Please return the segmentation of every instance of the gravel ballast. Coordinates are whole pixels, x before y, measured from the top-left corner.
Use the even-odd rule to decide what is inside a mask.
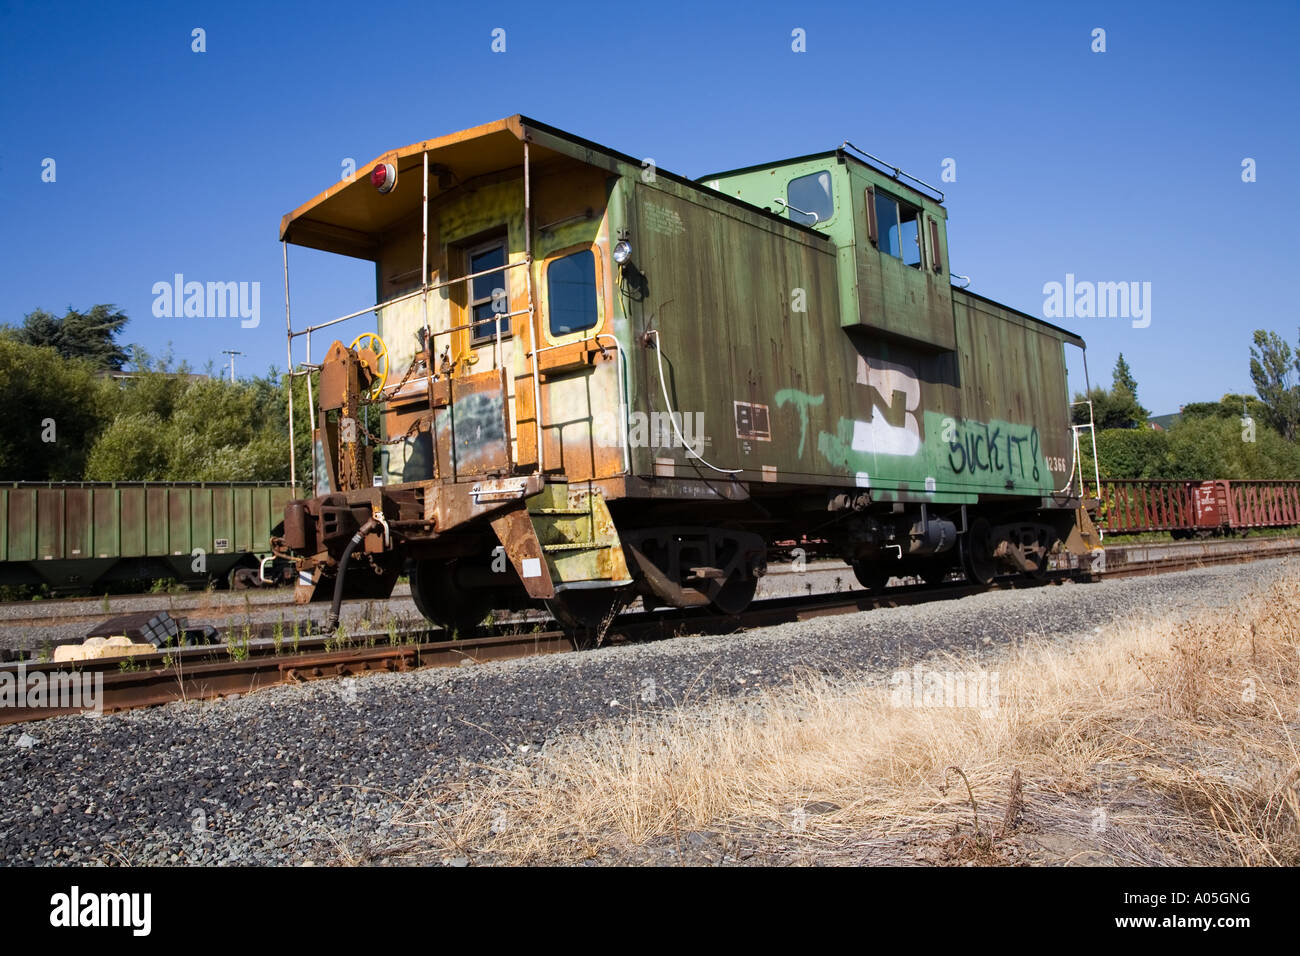
[[[995,655],[1012,643],[1088,636],[1109,623],[1133,622],[1199,607],[1228,610],[1296,562],[1293,558],[1122,580],[991,592],[964,598],[822,618],[723,636],[689,637],[542,658],[285,686],[213,702],[190,702],[108,716],[58,718],[0,730],[0,856],[6,863],[275,864],[337,861],[337,848],[382,832],[399,802],[418,786],[483,774],[486,761],[527,759],[556,738],[638,711],[663,709],[719,695],[736,696],[780,685],[809,672],[835,677],[885,676],[932,653],[948,651]]]

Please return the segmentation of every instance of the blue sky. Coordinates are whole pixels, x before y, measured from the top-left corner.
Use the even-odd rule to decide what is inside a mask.
[[[1299,322],[1292,279],[1300,262],[1295,171],[1300,163],[1300,4],[1117,3],[799,4],[758,2],[744,4],[536,3],[512,7],[469,4],[201,4],[0,3],[0,214],[7,236],[0,264],[0,322],[18,323],[27,311],[114,302],[132,317],[125,338],[200,366],[238,348],[241,373],[285,365],[279,218],[338,179],[345,158],[364,164],[387,149],[520,112],[689,176],[854,143],[935,184],[945,158],[955,159],[957,180],[946,184],[952,269],[973,278],[973,290],[1034,314],[1043,314],[1045,282],[1151,282],[1150,326],[1136,329],[1125,317],[1061,320],[1088,340],[1091,378],[1105,382],[1120,350],[1136,372],[1142,401],[1156,413],[1249,387],[1248,348],[1253,328],[1274,328],[1295,344]],[[293,248],[294,324],[371,305],[373,282],[369,264]],[[248,330],[236,319],[153,318],[153,285],[179,273],[196,280],[261,282],[261,324]],[[491,52],[492,29],[506,29],[506,53]],[[1092,53],[1092,30],[1105,29],[1106,53]],[[1242,160],[1256,161],[1257,182],[1242,182]],[[805,30],[807,53],[790,50],[795,28]],[[206,31],[206,53],[190,49],[195,27]],[[44,159],[55,159],[56,181],[41,182]]]

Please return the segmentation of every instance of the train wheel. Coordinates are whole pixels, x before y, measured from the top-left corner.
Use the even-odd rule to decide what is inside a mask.
[[[560,592],[546,602],[547,609],[581,648],[590,648],[600,644],[615,616],[634,596],[631,587],[612,588],[570,589]]]
[[[735,615],[742,613],[751,603],[757,590],[758,581],[756,577],[743,578],[734,575],[709,596],[713,607],[724,614]]]
[[[456,635],[471,633],[483,620],[490,609],[486,596],[457,586],[452,575],[452,565],[445,562],[426,560],[414,562],[410,578],[411,596],[419,612],[428,620]]]
[[[935,559],[920,561],[911,569],[911,573],[919,577],[929,586],[938,586],[944,582],[953,569],[953,564],[949,561]]]
[[[963,567],[971,583],[982,585],[989,585],[995,577],[997,566],[992,538],[991,527],[985,518],[980,517],[975,519],[968,528],[962,543],[962,553]]]
[[[865,560],[852,561],[853,570],[860,584],[874,595],[882,593],[886,588],[891,575],[890,570],[880,562]]]

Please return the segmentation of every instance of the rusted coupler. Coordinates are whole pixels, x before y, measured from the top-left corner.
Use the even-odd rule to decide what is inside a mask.
[[[362,543],[366,535],[381,525],[379,521],[373,514],[359,529],[352,537],[344,550],[339,563],[330,614],[325,629],[325,633],[331,633],[336,629],[339,623],[346,571],[353,551]]]

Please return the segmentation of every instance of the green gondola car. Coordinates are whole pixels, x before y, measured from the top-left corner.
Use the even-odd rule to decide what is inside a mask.
[[[145,482],[19,482],[0,484],[0,585],[46,586],[55,594],[81,593],[118,581],[172,578],[191,585],[235,583],[240,574],[246,580],[261,570],[261,559],[269,555],[271,534],[294,490],[283,484],[259,482],[217,483]]]

